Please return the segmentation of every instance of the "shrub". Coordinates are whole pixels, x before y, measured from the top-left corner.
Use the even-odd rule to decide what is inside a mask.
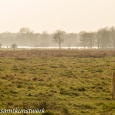
[[[17,45],[15,43],[10,46],[15,50],[16,47],[17,49]]]

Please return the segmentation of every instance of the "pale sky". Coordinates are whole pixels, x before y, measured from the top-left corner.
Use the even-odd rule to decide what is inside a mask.
[[[37,32],[41,33],[44,31],[48,31],[46,32],[51,33],[58,29],[60,29],[70,33],[71,32],[73,32],[78,33],[78,32],[83,30],[88,31],[95,31],[100,28],[106,27],[107,26],[112,27],[110,26],[115,26],[115,0],[0,0],[0,33],[3,32],[9,31],[10,32],[17,32],[23,27],[27,27],[31,30],[33,30],[36,34]]]

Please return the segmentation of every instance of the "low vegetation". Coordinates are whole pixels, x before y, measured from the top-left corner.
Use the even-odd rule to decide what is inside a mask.
[[[13,48],[14,51],[17,47],[17,45],[15,43],[10,46]]]
[[[16,109],[14,108],[23,109],[41,109],[43,108],[47,111],[43,115],[115,115],[115,100],[112,99],[111,92],[111,80],[112,74],[115,70],[115,51],[80,50],[25,50],[19,51],[0,51],[0,108],[5,109]],[[32,114],[35,115],[35,113]],[[8,114],[11,115],[13,114]]]

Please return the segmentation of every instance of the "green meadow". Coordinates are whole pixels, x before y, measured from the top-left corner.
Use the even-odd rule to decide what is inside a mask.
[[[0,109],[41,109],[43,108],[48,111],[51,111],[52,114],[42,114],[45,115],[115,115],[115,101],[111,97],[111,80],[112,74],[115,70],[115,51],[81,50],[27,50],[5,51],[0,50]],[[13,113],[4,113],[4,115],[18,115]],[[33,115],[37,115],[38,114],[32,113],[29,115]],[[28,115],[30,114],[21,113],[24,115]]]

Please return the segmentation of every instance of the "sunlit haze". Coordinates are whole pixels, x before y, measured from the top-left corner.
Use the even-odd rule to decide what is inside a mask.
[[[25,27],[27,27],[35,32],[43,33],[41,32],[46,31],[49,33],[51,33],[58,29],[65,30],[63,31],[70,32],[74,32],[78,33],[78,32],[83,30],[88,31],[95,31],[100,28],[106,27],[107,26],[112,27],[110,26],[115,26],[115,0],[0,0],[0,33],[3,32],[9,31],[10,32],[19,32],[20,28]]]

